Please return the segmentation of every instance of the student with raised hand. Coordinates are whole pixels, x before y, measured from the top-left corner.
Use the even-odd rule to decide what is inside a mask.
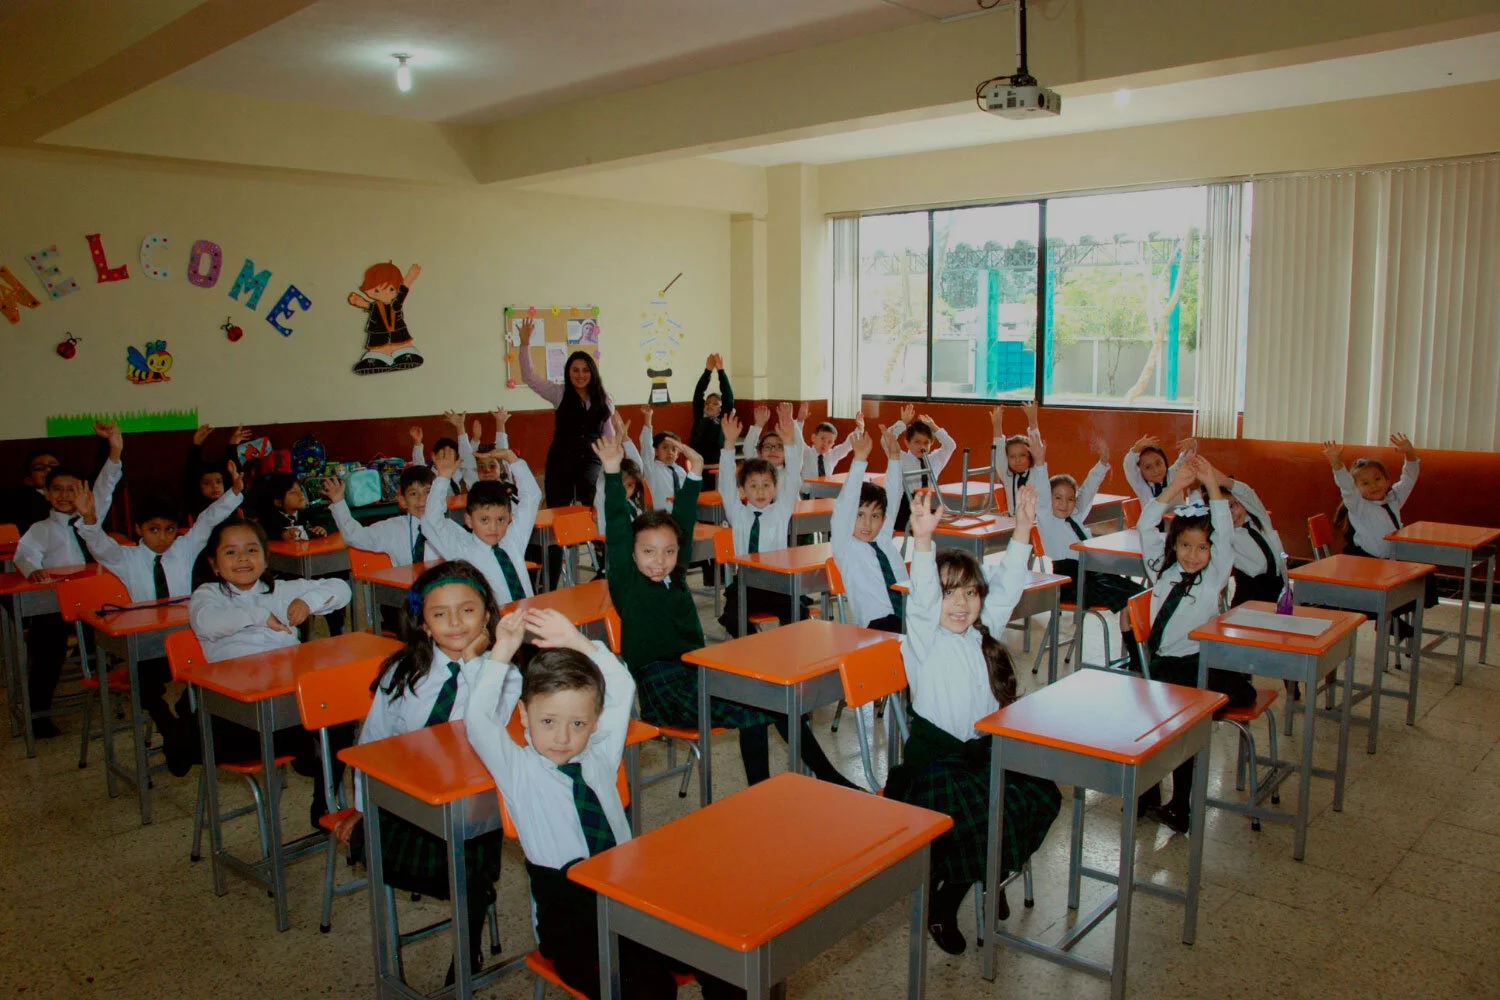
[[[799,498],[794,481],[790,486],[782,486],[774,467],[766,459],[754,458],[743,462],[737,476],[737,485],[720,491],[725,516],[733,534],[736,554],[742,556],[780,550],[787,547],[791,518]],[[789,596],[753,588],[746,589],[747,614],[774,614],[784,625],[796,619],[796,611]],[[739,587],[732,581],[727,585],[724,611],[719,618],[720,625],[732,636],[739,636]],[[723,418],[725,445],[720,458],[721,468],[733,467],[735,445],[740,431],[739,419],[732,412]],[[777,430],[784,440],[792,436],[789,405],[783,404],[783,419]],[[788,460],[788,471],[800,463],[798,448]],[[792,480],[792,473],[787,471],[788,482]]]
[[[657,510],[670,510],[673,498],[686,477],[686,472],[677,461],[682,438],[673,431],[655,432],[653,427],[654,409],[648,405],[642,405],[641,412],[643,422],[636,460],[644,460],[643,469],[653,508]]]
[[[997,468],[997,477],[1003,482],[1007,500],[1007,510],[1015,510],[1017,490],[1031,482],[1032,471],[1037,461],[1030,449],[1030,437],[1034,434],[1039,437],[1038,410],[1034,400],[1021,405],[1027,421],[1026,434],[1006,436],[1003,426],[1005,407],[996,405],[990,412],[993,435],[993,443],[1005,465],[1003,473]]]
[[[422,465],[408,465],[399,474],[397,500],[401,514],[366,525],[354,519],[345,498],[345,483],[339,478],[324,478],[321,492],[330,502],[330,512],[343,540],[349,547],[384,553],[389,557],[393,566],[404,566],[427,561],[440,561],[446,558],[440,547],[424,530],[423,522],[429,494],[436,477],[431,469]]]
[[[525,462],[509,449],[497,454],[507,466],[508,480],[478,482],[467,494],[464,521],[468,530],[462,529],[447,516],[447,501],[451,480],[458,467],[456,452],[444,451],[434,454],[435,479],[422,518],[423,531],[450,558],[467,560],[482,571],[500,607],[534,594],[524,555],[542,502],[542,492]]]
[[[909,579],[902,551],[893,541],[893,513],[903,494],[899,475],[888,474],[882,487],[864,480],[874,438],[857,428],[849,438],[854,458],[834,506],[830,528],[831,547],[844,583],[853,624],[896,633],[902,630],[904,597],[890,588]],[[881,427],[881,442],[893,467],[900,449],[893,431]]]
[[[1390,435],[1390,443],[1402,456],[1400,479],[1393,483],[1384,463],[1374,458],[1360,458],[1347,469],[1341,458],[1342,447],[1334,441],[1324,442],[1323,451],[1330,464],[1342,501],[1338,521],[1346,526],[1345,554],[1391,558],[1392,548],[1384,535],[1403,526],[1400,512],[1409,498],[1420,474],[1420,457],[1408,437],[1398,432]]]
[[[704,371],[696,384],[693,396],[693,426],[689,439],[692,448],[701,455],[718,455],[722,448],[723,438],[719,422],[723,413],[733,410],[735,400],[721,354],[710,354],[706,360]],[[712,373],[718,372],[719,393],[707,393]],[[705,472],[705,489],[715,489],[716,477],[711,473]]]
[[[842,442],[837,443],[837,429],[830,421],[822,421],[811,431],[810,440],[803,449],[802,477],[804,481],[833,475],[837,470],[837,466],[852,453],[853,432]],[[799,435],[805,427],[810,414],[810,405],[804,401],[800,407],[797,420],[797,428]],[[864,416],[862,410],[856,414],[856,431],[864,432]]]
[[[632,521],[648,509],[645,482],[644,464],[641,454],[629,437],[629,424],[617,410],[611,418],[614,429],[614,437],[622,442],[626,457],[621,461],[621,474]],[[604,471],[601,464],[599,481],[594,500],[596,526],[602,538],[607,538],[607,520],[605,509]],[[650,407],[642,407],[649,414]]]
[[[1126,454],[1122,464],[1125,478],[1143,506],[1160,495],[1183,461],[1191,459],[1197,453],[1197,443],[1195,438],[1186,438],[1178,443],[1178,457],[1169,465],[1160,440],[1151,434],[1140,438]]]
[[[212,425],[202,424],[196,430],[189,448],[183,483],[183,498],[186,510],[190,518],[207,506],[216,503],[229,488],[231,481],[240,472],[237,457],[237,446],[251,439],[253,432],[243,425],[235,427],[228,440],[226,453],[217,461],[205,460],[204,445],[215,429]]]
[[[901,411],[901,418],[891,428],[896,435],[904,440],[905,448],[901,453],[899,464],[888,466],[887,475],[898,472],[905,478],[920,471],[922,476],[913,483],[913,490],[927,488],[938,489],[941,473],[956,451],[956,441],[929,415],[917,417],[914,404],[906,404]],[[895,531],[904,530],[909,512],[909,502],[904,495],[895,523]]]

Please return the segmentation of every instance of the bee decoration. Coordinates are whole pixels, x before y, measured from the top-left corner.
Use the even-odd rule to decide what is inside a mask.
[[[146,342],[143,351],[132,346],[127,349],[127,379],[134,384],[148,384],[170,381],[167,372],[172,368],[173,360],[171,354],[167,352],[165,339]]]

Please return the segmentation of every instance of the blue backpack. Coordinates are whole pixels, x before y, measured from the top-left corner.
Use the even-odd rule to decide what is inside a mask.
[[[321,474],[324,470],[327,457],[325,446],[312,435],[306,435],[295,442],[291,449],[292,472],[299,478]]]

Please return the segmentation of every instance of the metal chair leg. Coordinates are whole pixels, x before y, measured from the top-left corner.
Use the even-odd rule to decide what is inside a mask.
[[[546,988],[546,982],[539,977],[535,977],[533,996],[533,1000],[545,1000]]]
[[[1033,908],[1035,904],[1032,867],[1029,858],[1024,863],[1022,868],[1024,899],[1024,904],[1026,908]]]
[[[193,840],[190,856],[190,861],[195,863],[201,861],[201,847],[206,805],[206,775],[200,766],[200,774],[198,784],[194,814]]]
[[[101,703],[99,697],[96,693],[95,695],[86,696],[84,710],[82,714],[83,722],[80,740],[78,764],[78,769],[86,769],[87,765],[88,748],[91,735],[91,724],[93,713],[94,703]],[[104,722],[101,709],[101,725]]]
[[[269,857],[268,819],[262,791],[259,784],[252,775],[242,775],[249,786],[254,804],[262,853],[262,860]],[[279,772],[275,775],[268,775],[267,780],[279,780]]]
[[[331,913],[333,901],[335,881],[335,872],[339,845],[336,835],[330,830],[326,849],[327,853],[322,902],[322,915],[319,929],[323,934],[331,933]]]
[[[684,768],[684,772],[678,794],[679,798],[686,798],[693,771],[692,764],[700,758],[700,752],[697,743],[693,742],[688,744],[689,757],[688,766]]]
[[[1279,765],[1278,728],[1274,712],[1268,709],[1266,713],[1268,728],[1269,755],[1272,763],[1269,773],[1274,781],[1276,769]],[[1270,801],[1274,804],[1280,804],[1279,786],[1271,792]],[[1290,707],[1287,713],[1291,714]]]
[[[488,925],[490,955],[494,956],[500,954],[502,950],[496,901],[492,902],[488,910],[487,927]]]

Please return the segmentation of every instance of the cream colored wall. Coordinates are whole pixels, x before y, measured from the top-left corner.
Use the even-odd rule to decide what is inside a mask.
[[[511,303],[599,305],[604,382],[619,402],[642,402],[649,386],[639,345],[641,313],[675,274],[685,272],[669,294],[672,315],[686,330],[672,382],[673,398],[688,399],[704,354],[729,351],[729,217],[726,213],[529,193],[391,184],[305,175],[0,151],[0,188],[7,209],[0,223],[0,258],[43,303],[14,326],[0,319],[6,387],[0,394],[0,439],[42,435],[48,414],[197,407],[204,421],[219,424],[428,414],[443,409],[535,408],[545,404],[525,387],[506,390],[500,332],[502,307]],[[349,372],[363,348],[363,314],[345,302],[368,264],[388,259],[424,267],[405,307],[408,324],[428,363],[415,371],[360,377]],[[164,337],[175,361],[168,384],[136,387],[125,380],[125,348]],[[25,256],[55,243],[61,251],[63,272],[78,279],[80,290],[56,302],[47,298]],[[213,290],[193,287],[185,276],[190,247],[200,237],[223,246],[223,274]],[[231,300],[227,293],[246,256],[274,273],[257,311]],[[284,339],[263,318],[290,281],[312,298],[312,308],[288,321],[295,332]],[[169,235],[171,276],[162,282],[143,277],[137,252],[144,235]],[[101,232],[111,265],[128,264],[129,281],[97,285],[84,235]],[[68,330],[82,338],[77,358],[65,361],[53,349]],[[247,332],[231,345],[218,328],[227,315]]]

